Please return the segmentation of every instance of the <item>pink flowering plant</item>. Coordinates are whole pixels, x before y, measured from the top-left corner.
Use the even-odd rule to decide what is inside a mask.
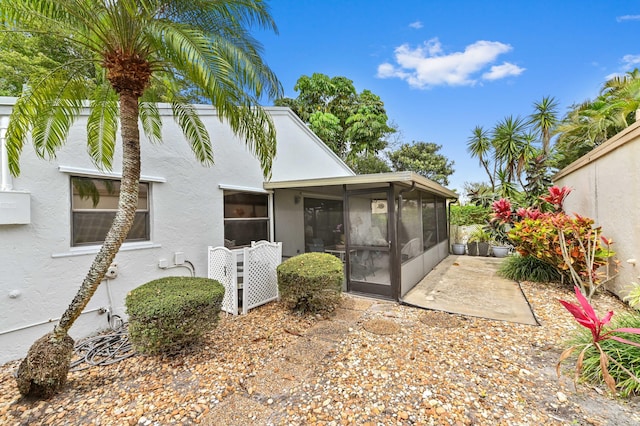
[[[582,372],[585,354],[589,348],[595,347],[598,352],[600,368],[603,380],[613,394],[616,392],[616,382],[610,373],[608,368],[609,362],[613,363],[620,369],[626,373],[631,379],[640,384],[640,379],[627,368],[604,351],[601,345],[602,342],[610,339],[625,344],[640,347],[640,343],[625,338],[617,335],[621,333],[640,335],[640,328],[618,328],[611,330],[606,330],[605,327],[611,320],[614,313],[610,311],[601,318],[598,317],[593,307],[581,292],[578,286],[575,286],[575,293],[579,303],[578,304],[560,300],[560,302],[574,317],[579,324],[587,328],[591,333],[591,339],[587,344],[571,346],[562,353],[556,367],[556,373],[560,377],[560,371],[561,363],[569,357],[574,351],[582,346],[582,350],[578,356],[574,379],[576,383]]]
[[[600,285],[612,277],[609,268],[609,261],[615,254],[611,247],[612,241],[603,237],[599,227],[595,227],[592,219],[577,215],[569,216],[563,210],[563,204],[566,198],[571,192],[571,187],[549,187],[549,194],[539,197],[544,203],[541,209],[531,207],[514,209],[508,199],[502,199],[494,202],[492,208],[494,212],[492,222],[509,229],[507,237],[521,255],[534,257],[555,267],[563,276],[570,277],[589,299]]]

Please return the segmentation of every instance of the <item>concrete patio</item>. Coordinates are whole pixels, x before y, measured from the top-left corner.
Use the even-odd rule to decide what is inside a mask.
[[[497,275],[497,271],[503,259],[488,257],[451,255],[440,263],[417,285],[405,295],[401,302],[414,306],[470,316],[534,325],[539,325],[518,283],[504,278]]]

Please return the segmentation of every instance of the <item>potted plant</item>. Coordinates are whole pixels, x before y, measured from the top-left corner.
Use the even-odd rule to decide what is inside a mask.
[[[452,245],[452,253],[456,255],[465,255],[466,247],[463,241],[464,239],[464,234],[462,226],[458,225],[452,225],[454,243]]]
[[[470,235],[469,240],[467,247],[470,256],[471,255],[488,256],[490,247],[489,242],[491,238],[490,234],[484,229],[479,227]]]
[[[491,251],[493,255],[498,258],[502,258],[507,256],[511,251],[513,247],[508,237],[509,225],[505,224],[500,224],[494,223],[487,228],[490,235],[491,241]]]

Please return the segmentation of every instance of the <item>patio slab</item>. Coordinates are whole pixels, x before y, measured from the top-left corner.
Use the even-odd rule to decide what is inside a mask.
[[[539,325],[518,283],[501,277],[496,273],[503,259],[474,256],[461,256],[451,255],[440,263],[402,299],[403,303],[424,308],[477,317],[534,325]]]

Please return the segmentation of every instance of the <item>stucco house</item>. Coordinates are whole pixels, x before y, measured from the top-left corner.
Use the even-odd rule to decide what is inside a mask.
[[[640,283],[640,196],[640,152],[640,119],[633,124],[557,173],[553,178],[556,185],[573,187],[573,191],[564,202],[565,211],[570,214],[574,213],[593,218],[597,226],[601,226],[603,235],[614,240],[613,248],[620,263],[618,274],[611,282],[607,283],[607,288],[623,299],[628,293],[633,282]]]
[[[163,144],[155,145],[141,140],[142,162],[139,205],[135,225],[118,254],[113,274],[103,282],[70,333],[76,339],[107,327],[105,310],[125,317],[124,301],[128,291],[150,280],[171,275],[207,276],[207,246],[243,247],[255,240],[281,241],[284,258],[310,251],[324,251],[340,257],[345,265],[345,290],[398,300],[448,254],[447,201],[458,197],[452,191],[410,172],[356,176],[289,108],[267,107],[277,129],[277,155],[273,163],[272,178],[265,182],[258,162],[209,105],[196,107],[212,137],[215,165],[209,168],[198,165],[173,118],[169,106],[159,106],[163,121]],[[117,202],[121,153],[117,151],[112,173],[95,169],[86,152],[86,112],[75,124],[63,149],[49,162],[39,159],[28,145],[21,156],[21,176],[12,179],[8,171],[4,135],[15,98],[0,98],[0,250],[0,363],[23,357],[32,342],[50,330],[75,294],[111,222]]]

